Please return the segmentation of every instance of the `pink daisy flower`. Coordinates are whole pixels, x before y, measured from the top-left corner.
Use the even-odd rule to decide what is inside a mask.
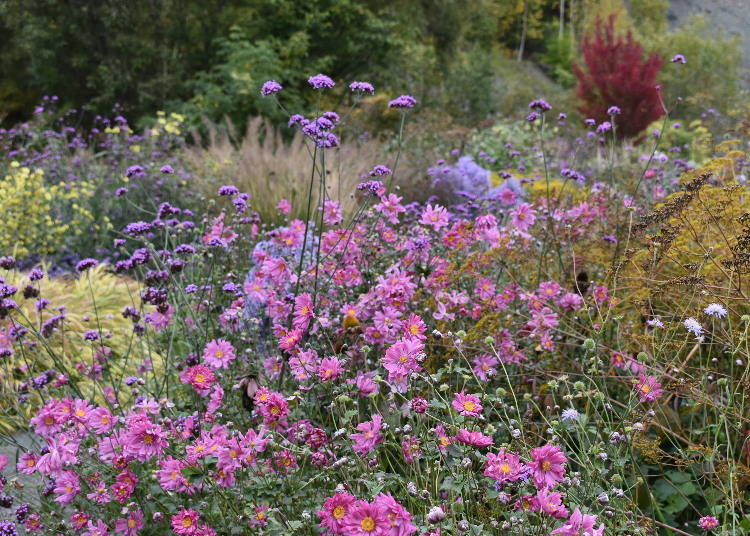
[[[454,409],[464,416],[478,417],[480,414],[483,408],[478,397],[474,395],[462,393],[455,393],[455,396],[452,405]]]
[[[519,457],[511,453],[507,453],[503,448],[496,454],[488,453],[485,463],[484,475],[493,479],[501,484],[516,481],[522,477],[526,471],[525,465],[521,462]]]
[[[473,446],[484,448],[493,444],[492,438],[476,431],[469,432],[469,431],[463,427],[455,437],[455,440],[461,443]]]
[[[176,514],[172,516],[171,521],[172,528],[175,533],[182,536],[190,536],[198,534],[200,529],[198,524],[199,520],[199,514],[195,511],[191,509],[182,509]]]
[[[642,374],[639,374],[639,380],[634,388],[638,395],[641,402],[652,402],[661,397],[664,391],[663,390],[660,383],[652,376],[646,376]]]
[[[429,226],[436,230],[437,230],[448,225],[450,217],[450,213],[443,207],[439,205],[432,205],[428,204],[421,216],[420,223],[424,225]]]
[[[321,521],[320,526],[326,529],[333,534],[341,534],[343,527],[344,519],[356,501],[355,497],[348,493],[337,493],[325,501],[322,509],[316,512]]]
[[[347,536],[387,536],[390,532],[390,523],[387,514],[388,513],[381,503],[369,503],[365,501],[359,500],[354,505],[343,521],[343,533]]]
[[[585,515],[581,513],[579,508],[576,508],[574,512],[563,526],[550,532],[552,536],[603,536],[604,526],[602,523],[596,530],[594,527],[597,519],[597,515]]]
[[[532,474],[534,481],[538,488],[542,489],[554,486],[558,482],[562,480],[566,472],[565,463],[568,461],[559,446],[549,444],[538,448],[532,449],[531,454],[532,461],[528,464],[533,472]]]
[[[361,455],[365,455],[369,453],[379,444],[383,441],[383,436],[380,431],[382,426],[382,417],[378,414],[374,414],[372,420],[358,425],[357,428],[360,432],[349,435],[349,438],[354,442],[353,447],[354,451]]]
[[[209,366],[215,369],[222,368],[228,368],[229,365],[236,357],[233,346],[225,340],[221,339],[216,339],[209,342],[206,346],[203,352],[203,358],[205,363]]]

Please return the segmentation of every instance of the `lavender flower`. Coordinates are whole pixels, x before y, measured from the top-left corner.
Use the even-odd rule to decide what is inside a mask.
[[[621,109],[616,106],[612,106],[608,108],[607,113],[608,115],[612,116],[621,114]]]
[[[236,186],[232,185],[223,185],[218,190],[218,195],[230,197],[239,194],[239,190]]]
[[[536,111],[543,112],[548,111],[552,109],[552,107],[546,100],[542,99],[535,99],[529,104],[529,108]]]
[[[672,63],[676,63],[685,64],[687,63],[685,56],[681,54],[676,54],[671,60]]]
[[[702,335],[703,329],[698,320],[692,317],[690,317],[684,320],[683,324],[688,331],[696,335],[697,338]]]
[[[721,305],[717,303],[711,303],[703,310],[706,314],[720,318],[722,318],[727,315],[727,310]]]
[[[416,105],[417,101],[413,96],[409,95],[401,95],[395,99],[391,100],[388,105],[389,108],[405,109],[412,108]]]
[[[322,74],[318,74],[309,78],[308,83],[315,89],[321,89],[330,88],[334,87],[335,83],[331,78],[327,76]]]
[[[383,165],[376,165],[368,174],[369,177],[379,176],[390,175],[392,174],[392,170],[387,167]]]
[[[99,263],[97,260],[89,258],[84,259],[77,263],[76,268],[77,273],[81,273],[85,271],[98,265]]]
[[[273,80],[267,80],[262,86],[260,92],[261,96],[266,97],[274,94],[279,92],[284,88],[277,81]]]
[[[371,95],[374,94],[374,86],[367,82],[353,81],[349,86],[350,90],[354,92],[366,93]]]

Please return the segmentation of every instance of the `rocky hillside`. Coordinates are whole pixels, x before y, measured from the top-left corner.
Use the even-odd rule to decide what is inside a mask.
[[[671,25],[678,28],[684,20],[693,15],[703,15],[715,25],[729,35],[738,35],[742,39],[743,47],[743,64],[744,68],[750,68],[750,36],[746,35],[747,28],[750,27],[750,0],[670,0],[668,15]]]

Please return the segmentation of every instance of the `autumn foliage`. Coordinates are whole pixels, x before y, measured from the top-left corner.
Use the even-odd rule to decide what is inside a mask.
[[[601,19],[597,19],[595,33],[584,38],[581,47],[584,66],[574,65],[573,69],[578,80],[576,94],[582,102],[579,109],[584,116],[593,118],[600,122],[609,119],[607,111],[610,106],[618,106],[622,112],[617,119],[617,127],[621,136],[628,138],[636,136],[655,120],[665,114],[657,86],[657,77],[664,61],[655,53],[645,59],[642,45],[634,39],[629,29],[625,36],[617,34],[615,30],[616,15],[612,14],[605,24]]]

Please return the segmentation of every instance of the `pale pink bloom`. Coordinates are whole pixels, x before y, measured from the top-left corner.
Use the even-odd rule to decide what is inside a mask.
[[[563,526],[550,532],[552,536],[603,536],[604,529],[604,525],[600,524],[599,528],[594,528],[597,519],[597,515],[585,515],[581,513],[579,508],[576,508],[574,512]]]
[[[209,342],[206,346],[203,352],[203,358],[205,363],[209,366],[215,369],[222,368],[228,368],[230,363],[236,358],[233,346],[225,340],[221,339],[216,339]]]
[[[354,442],[353,447],[354,451],[361,455],[365,455],[369,453],[379,444],[384,440],[383,436],[381,432],[382,422],[382,417],[378,414],[374,414],[371,421],[359,424],[357,427],[360,433],[355,433],[348,436]]]
[[[526,231],[534,224],[536,217],[534,209],[527,203],[523,203],[511,212],[511,223],[518,231]]]
[[[277,203],[276,208],[277,210],[283,214],[287,215],[291,212],[292,208],[292,207],[291,203],[287,200],[286,199],[282,199]]]
[[[447,227],[450,217],[450,213],[443,207],[439,205],[432,205],[428,204],[421,215],[420,223],[424,225],[432,227],[434,230],[438,230],[443,227]]]

